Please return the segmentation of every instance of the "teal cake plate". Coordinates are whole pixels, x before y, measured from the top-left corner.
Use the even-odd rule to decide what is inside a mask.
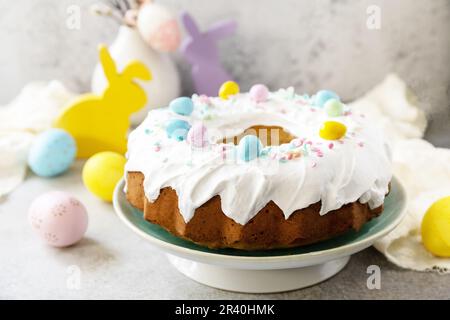
[[[167,255],[169,260],[175,268],[188,277],[203,284],[217,288],[232,291],[252,293],[263,293],[289,291],[310,286],[330,278],[344,268],[352,255],[372,245],[375,241],[388,233],[400,223],[406,212],[406,193],[401,183],[394,177],[391,183],[391,191],[385,200],[383,215],[365,224],[359,232],[352,231],[342,236],[311,245],[297,248],[255,251],[248,251],[232,249],[210,249],[179,238],[174,236],[159,226],[144,220],[142,211],[135,208],[127,201],[124,191],[125,181],[120,181],[115,190],[113,201],[115,210],[121,220],[132,230]]]

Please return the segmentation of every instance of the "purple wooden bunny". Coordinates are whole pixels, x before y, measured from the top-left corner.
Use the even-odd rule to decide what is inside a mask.
[[[235,20],[222,21],[215,24],[205,32],[200,32],[195,21],[190,14],[184,12],[181,16],[182,21],[189,35],[183,42],[181,46],[181,52],[187,60],[192,66],[191,72],[195,87],[196,93],[211,96],[217,96],[219,88],[225,81],[232,80],[231,76],[226,72],[220,62],[217,46],[217,41],[234,33],[236,26]]]

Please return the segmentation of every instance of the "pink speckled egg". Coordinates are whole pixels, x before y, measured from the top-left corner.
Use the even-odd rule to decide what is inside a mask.
[[[258,103],[261,102],[267,101],[269,93],[269,91],[267,87],[265,85],[261,84],[255,84],[257,85],[253,85],[249,93],[252,100]]]
[[[192,126],[189,131],[187,135],[187,142],[191,145],[198,148],[202,148],[207,146],[208,145],[207,132],[207,128],[201,123],[197,123]]]
[[[52,246],[59,247],[69,246],[79,241],[83,236],[86,231],[88,224],[88,217],[86,209],[82,203],[70,194],[60,191],[52,191],[41,195],[34,200],[29,208],[28,217],[32,227],[37,233],[48,244]]]

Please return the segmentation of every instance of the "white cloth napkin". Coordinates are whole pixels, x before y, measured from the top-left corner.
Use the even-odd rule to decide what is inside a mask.
[[[10,192],[24,180],[27,170],[27,154],[32,142],[37,134],[51,127],[52,123],[64,106],[74,95],[65,88],[63,84],[57,81],[52,81],[47,83],[31,83],[24,87],[18,96],[11,102],[7,105],[0,108],[0,197],[4,196]]]
[[[409,200],[407,211],[407,215],[400,225],[389,234],[373,245],[393,263],[401,267],[421,271],[437,271],[443,273],[450,273],[450,259],[438,258],[426,251],[421,242],[420,227],[422,218],[428,207],[435,201],[450,194],[450,149],[436,148],[431,144],[422,139],[427,123],[424,113],[416,105],[414,99],[401,79],[394,75],[389,75],[383,82],[363,97],[352,103],[353,108],[357,108],[380,125],[391,142],[394,174],[400,179],[406,188]]]

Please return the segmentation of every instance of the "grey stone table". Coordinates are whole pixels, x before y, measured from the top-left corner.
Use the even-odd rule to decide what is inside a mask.
[[[80,174],[82,163],[78,162],[69,173],[55,179],[43,179],[29,174],[24,184],[0,203],[0,298],[5,299],[208,299],[395,299],[403,298],[440,299],[450,299],[450,276],[401,270],[390,263],[372,247],[354,255],[345,269],[333,278],[318,285],[301,290],[278,294],[254,295],[227,292],[207,287],[192,281],[176,271],[168,262],[163,254],[156,251],[145,241],[128,229],[116,216],[111,205],[100,201],[88,193],[83,187]],[[27,221],[27,210],[30,203],[38,194],[54,189],[64,190],[72,193],[84,202],[89,211],[90,224],[85,238],[75,246],[64,249],[56,249],[47,246],[36,237]],[[381,269],[381,288],[370,290],[366,286],[368,275],[366,271],[369,265],[378,265]]]

